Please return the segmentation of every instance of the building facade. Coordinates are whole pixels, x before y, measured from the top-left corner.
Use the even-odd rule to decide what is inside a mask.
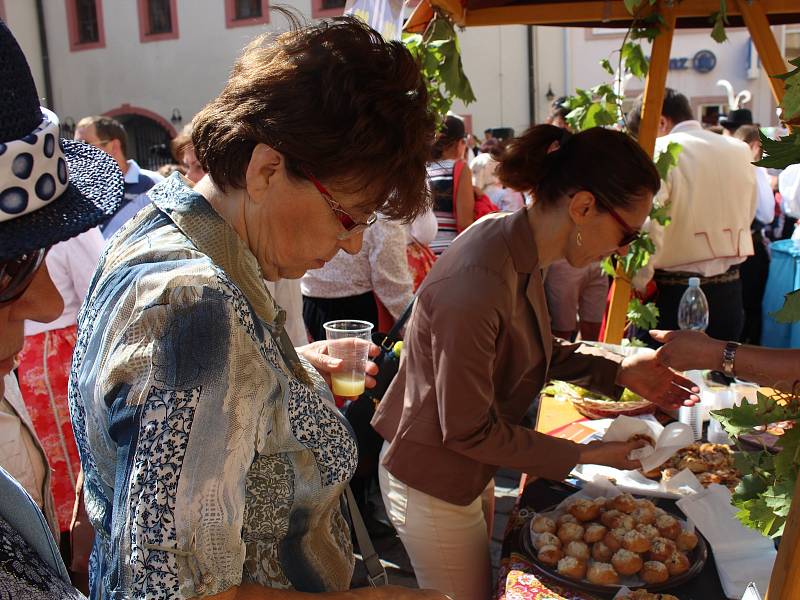
[[[223,87],[231,66],[242,47],[260,33],[285,28],[282,15],[270,11],[268,0],[0,0],[0,16],[7,21],[28,57],[44,104],[54,107],[68,129],[83,116],[101,113],[119,118],[133,132],[132,157],[152,167],[167,160],[157,150]],[[622,41],[623,32],[616,30],[516,26],[470,28],[459,33],[464,67],[479,100],[469,106],[454,104],[454,111],[466,117],[468,128],[480,137],[485,128],[510,127],[519,133],[533,122],[544,121],[552,98],[611,79],[599,66],[600,58],[611,57]],[[715,84],[720,78],[730,81],[736,92],[748,88],[754,97],[747,106],[762,125],[776,125],[775,109],[764,73],[745,30],[731,30],[726,44],[713,43],[707,30],[677,32],[668,83],[688,95],[700,119],[727,110],[727,92]],[[290,0],[284,3],[311,19],[342,14],[345,0]],[[789,57],[800,55],[800,26],[781,26],[774,29]],[[641,92],[642,82],[631,80],[626,93],[633,98]]]

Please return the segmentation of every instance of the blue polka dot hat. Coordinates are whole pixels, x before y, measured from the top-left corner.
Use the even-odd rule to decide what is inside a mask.
[[[101,223],[114,214],[123,199],[123,176],[115,162],[107,153],[83,142],[60,139],[58,116],[41,106],[29,66],[16,40],[4,22],[0,20],[0,79],[2,86],[0,97],[0,261],[9,260],[73,237]]]

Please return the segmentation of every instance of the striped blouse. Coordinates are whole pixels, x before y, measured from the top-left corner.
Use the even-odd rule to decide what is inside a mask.
[[[428,178],[433,198],[434,211],[438,224],[438,229],[436,237],[430,245],[431,250],[438,256],[447,249],[458,234],[453,204],[453,171],[456,160],[446,159],[428,163],[427,170]]]

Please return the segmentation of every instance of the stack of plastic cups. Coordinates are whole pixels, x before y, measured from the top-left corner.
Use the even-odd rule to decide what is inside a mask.
[[[703,408],[699,402],[692,407],[680,406],[678,413],[678,420],[682,423],[690,426],[692,430],[695,441],[702,439],[703,419]],[[702,371],[696,370],[684,372],[684,375],[700,388],[700,395],[702,395],[705,385],[704,386]]]
[[[708,441],[712,443],[723,444],[731,445],[732,441],[726,433],[719,422],[712,415],[709,423],[708,434]],[[735,393],[733,389],[723,389],[715,392],[713,402],[713,410],[730,408],[734,405]]]

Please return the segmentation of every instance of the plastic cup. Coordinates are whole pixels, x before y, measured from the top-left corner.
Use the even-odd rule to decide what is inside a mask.
[[[341,359],[343,363],[341,370],[331,375],[333,393],[338,396],[349,397],[355,397],[361,395],[365,391],[366,368],[371,340],[373,324],[365,321],[357,320],[337,320],[324,323],[323,326],[326,332],[328,354],[335,358]]]

